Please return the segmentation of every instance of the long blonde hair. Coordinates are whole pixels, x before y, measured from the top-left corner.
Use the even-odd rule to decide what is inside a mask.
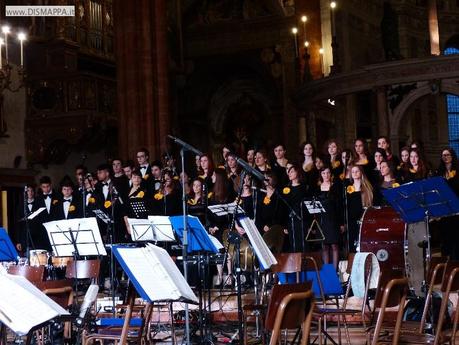
[[[361,174],[361,194],[362,206],[364,207],[368,207],[372,206],[373,202],[373,189],[371,184],[367,178],[362,167],[359,165],[353,165],[351,169],[351,172],[354,167],[358,168]],[[352,177],[352,172],[351,174],[350,181],[353,185],[354,184],[354,180]]]

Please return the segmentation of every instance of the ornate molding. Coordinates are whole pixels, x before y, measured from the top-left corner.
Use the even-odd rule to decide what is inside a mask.
[[[300,108],[306,108],[310,103],[334,97],[372,89],[382,86],[387,86],[397,84],[415,83],[421,81],[455,79],[459,78],[459,56],[435,56],[422,59],[409,59],[366,66],[354,71],[339,74],[313,81],[303,85],[299,88],[294,96],[294,100]]]

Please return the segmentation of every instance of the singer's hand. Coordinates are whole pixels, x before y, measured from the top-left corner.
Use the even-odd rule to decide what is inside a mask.
[[[264,233],[265,232],[268,232],[270,229],[266,224],[263,228]]]
[[[16,249],[21,252],[22,250],[22,245],[19,243],[16,244]]]
[[[241,236],[245,234],[245,230],[240,226],[237,224],[235,224],[235,227],[237,231]]]
[[[210,227],[209,230],[209,232],[213,235],[219,230],[218,227]]]
[[[284,234],[288,234],[288,229],[284,228],[283,230]]]
[[[345,233],[346,231],[346,226],[345,225],[341,225],[340,227],[340,231],[341,233]]]

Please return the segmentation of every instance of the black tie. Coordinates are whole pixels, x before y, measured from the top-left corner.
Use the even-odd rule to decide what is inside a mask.
[[[45,194],[44,197],[46,199],[51,198],[51,194]]]
[[[66,203],[64,202],[69,202],[70,204],[71,200],[72,199],[64,199],[63,202]]]

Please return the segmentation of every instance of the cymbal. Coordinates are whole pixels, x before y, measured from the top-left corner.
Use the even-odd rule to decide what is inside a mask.
[[[272,225],[269,230],[263,234],[263,239],[274,254],[282,252],[283,245],[284,241],[284,234],[283,227],[279,225]]]

